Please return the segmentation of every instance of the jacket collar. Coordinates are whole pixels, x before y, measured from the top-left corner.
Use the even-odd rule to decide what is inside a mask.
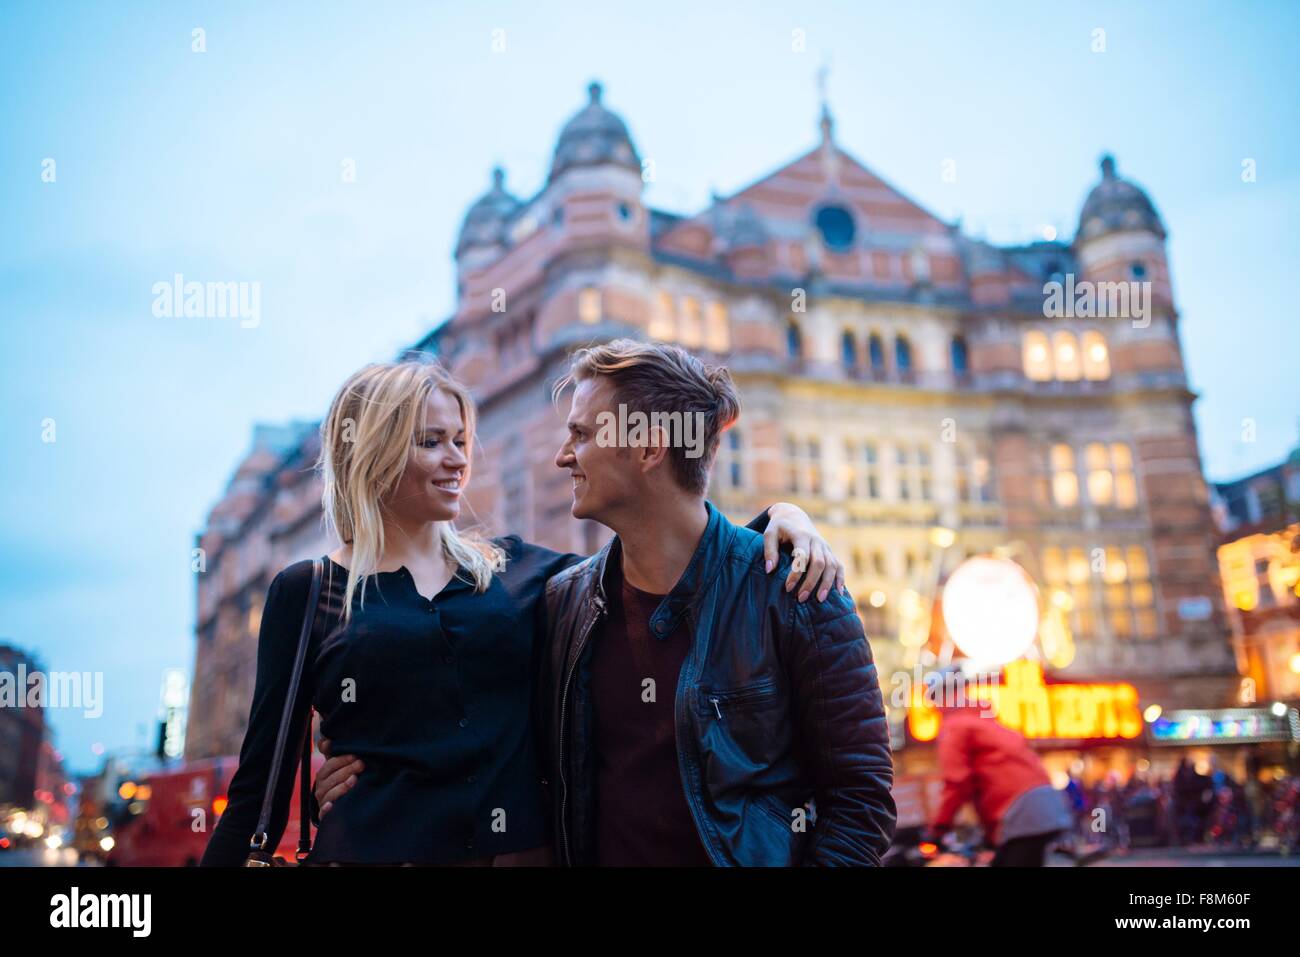
[[[722,560],[728,549],[733,529],[730,522],[706,499],[705,504],[708,515],[707,524],[690,562],[675,586],[659,605],[650,620],[651,632],[660,640],[666,640],[676,628],[683,614],[696,603],[720,571]],[[607,588],[611,567],[621,569],[622,544],[617,535],[596,556],[594,592],[608,606]]]

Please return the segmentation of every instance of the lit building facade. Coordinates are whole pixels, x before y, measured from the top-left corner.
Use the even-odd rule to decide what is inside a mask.
[[[1161,219],[1144,191],[1119,176],[1110,157],[1084,203],[1074,240],[1001,248],[971,237],[906,197],[838,145],[825,109],[816,146],[754,183],[687,216],[651,208],[642,197],[655,169],[593,83],[585,106],[563,126],[544,186],[533,197],[515,197],[499,169],[465,217],[456,247],[457,310],[414,348],[438,354],[480,402],[480,435],[467,502],[489,532],[510,531],[558,549],[591,552],[606,540],[604,528],[570,518],[571,483],[552,461],[565,433],[549,392],[574,347],[623,335],[673,342],[730,368],[742,396],[743,417],[723,438],[709,497],[741,522],[775,500],[793,501],[811,513],[843,559],[888,691],[889,677],[923,655],[927,601],[960,557],[1001,549],[1026,566],[1069,625],[1048,663],[1048,675],[1078,682],[1124,680],[1166,707],[1230,704],[1238,678],[1224,619],[1207,490],[1201,469]],[[277,449],[255,449],[208,523],[208,571],[199,577],[199,638],[187,754],[201,756],[237,751],[251,691],[255,611],[271,575],[288,561],[324,550],[315,482],[298,472],[314,439],[305,434]],[[1110,289],[1145,295],[1140,315],[1097,308]],[[1050,281],[1068,294],[1051,301]],[[935,527],[953,532],[936,545]]]
[[[1218,557],[1240,673],[1244,676],[1238,694],[1241,704],[1284,704],[1293,708],[1300,705],[1300,448],[1295,449],[1285,462],[1237,481],[1214,484],[1213,493],[1215,512],[1223,535]]]

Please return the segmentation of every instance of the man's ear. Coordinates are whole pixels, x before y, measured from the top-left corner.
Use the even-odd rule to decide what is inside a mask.
[[[666,431],[661,427],[656,426],[649,429],[647,433],[647,444],[637,450],[639,463],[643,472],[647,472],[656,467],[664,461],[669,451],[669,437]]]

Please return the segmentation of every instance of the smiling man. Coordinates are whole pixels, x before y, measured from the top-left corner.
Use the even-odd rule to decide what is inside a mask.
[[[739,401],[726,369],[709,366],[677,347],[623,340],[579,351],[555,395],[573,387],[567,438],[555,461],[573,477],[573,517],[599,521],[617,534],[601,552],[553,577],[547,585],[549,721],[557,848],[563,864],[617,866],[755,865],[876,865],[890,842],[896,818],[887,727],[872,655],[850,597],[840,589],[809,603],[784,591],[782,574],[769,576],[761,535],[732,524],[704,498],[720,435],[739,415]],[[668,430],[651,427],[632,441],[611,443],[600,424],[625,409],[656,422],[656,416],[699,417],[703,455],[673,442]]]

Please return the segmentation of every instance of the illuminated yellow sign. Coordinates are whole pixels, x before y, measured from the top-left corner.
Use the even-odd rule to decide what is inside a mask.
[[[1131,684],[1045,684],[1041,666],[1035,662],[1017,660],[1003,667],[1002,682],[997,685],[974,685],[967,688],[967,695],[979,701],[988,701],[996,721],[1030,739],[1136,739],[1142,734],[1143,726],[1136,689]],[[913,687],[908,716],[908,730],[916,741],[931,741],[937,736],[941,723],[941,712],[926,702],[920,688]]]

